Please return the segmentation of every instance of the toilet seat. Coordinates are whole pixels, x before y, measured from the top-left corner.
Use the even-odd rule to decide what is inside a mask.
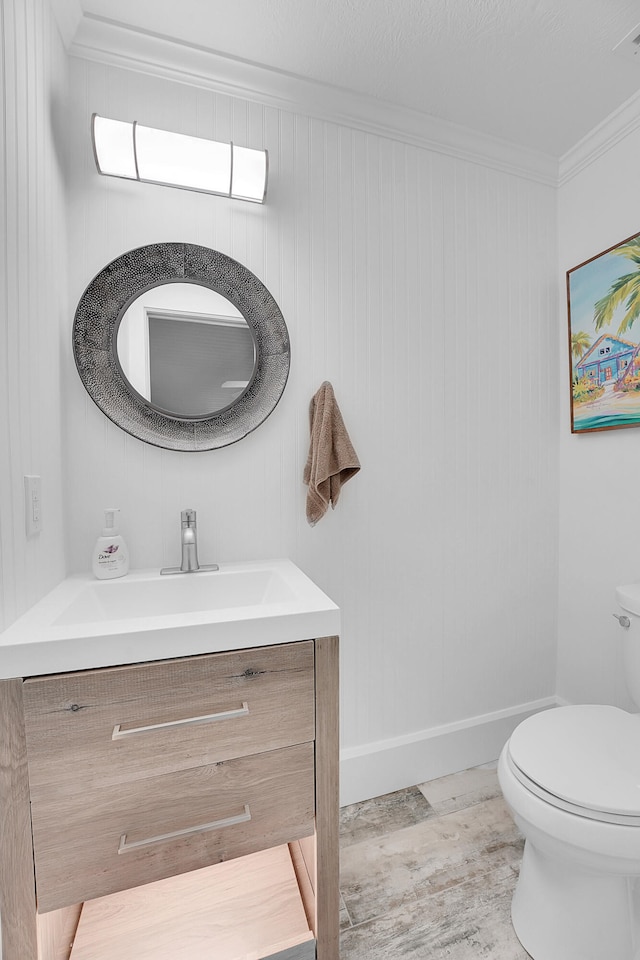
[[[581,705],[562,707],[533,715],[519,725],[510,738],[506,758],[510,770],[523,786],[551,805],[589,819],[640,827],[640,717],[611,706],[601,705]]]

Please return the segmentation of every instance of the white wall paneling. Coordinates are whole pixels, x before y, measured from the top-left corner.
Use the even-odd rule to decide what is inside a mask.
[[[342,739],[346,754],[375,753],[377,744],[543,700],[554,693],[557,580],[557,304],[556,195],[547,183],[470,160],[264,104],[110,65],[71,58],[70,295],[73,304],[102,265],[126,249],[158,240],[188,240],[217,248],[248,266],[270,289],[283,311],[292,338],[292,376],[279,406],[258,430],[233,447],[197,455],[158,450],[127,436],[106,420],[83,391],[68,348],[64,358],[70,570],[86,570],[104,505],[119,505],[134,567],[157,567],[175,562],[179,551],[179,511],[186,506],[197,508],[202,561],[290,555],[340,604],[343,610],[342,677]],[[91,112],[269,149],[270,181],[265,207],[96,175],[88,135]],[[345,488],[340,503],[312,530],[305,522],[302,474],[308,446],[308,402],[323,379],[332,380],[363,469]],[[422,780],[431,775],[426,754]]]
[[[206,56],[148,39],[146,66],[119,31],[117,56],[108,50],[110,25],[84,25],[74,48],[81,57],[68,61],[51,12],[57,11],[68,41],[80,16],[76,0],[2,0],[0,191],[0,627],[7,625],[65,575],[64,538],[69,570],[86,570],[104,505],[119,505],[134,565],[158,567],[178,559],[178,511],[187,505],[198,509],[202,560],[291,555],[343,607],[342,714],[345,784],[349,799],[443,773],[447,764],[484,762],[517,717],[559,698],[629,704],[620,659],[620,631],[613,617],[615,584],[637,578],[634,478],[640,466],[639,431],[626,430],[575,437],[569,432],[564,271],[640,228],[635,212],[640,109],[635,97],[561,160],[559,193],[554,162],[410,114],[396,115],[358,99],[335,100],[330,93],[252,68],[236,75]],[[72,307],[88,282],[112,257],[141,243],[183,239],[212,246],[242,261],[265,282],[281,305],[292,336],[292,372],[283,400],[260,429],[234,447],[195,456],[145,446],[114,427],[84,394],[70,355]],[[96,176],[89,146],[89,116],[93,112],[270,149],[271,178],[265,207]],[[338,509],[312,530],[305,524],[302,470],[307,450],[309,397],[324,378],[332,380],[364,469],[345,489]],[[27,473],[42,475],[44,523],[40,537],[25,537],[22,477]]]
[[[62,326],[68,329],[65,208],[62,150],[66,140],[62,121],[67,95],[66,81],[67,57],[47,0],[3,0],[0,15],[0,68],[3,84],[2,113],[0,120],[0,177],[2,182],[0,228],[0,436],[0,630],[10,623],[65,576],[63,507],[61,475],[62,455],[60,367]],[[38,536],[26,539],[23,482],[25,473],[42,476],[43,529]]]
[[[640,579],[636,529],[640,526],[636,478],[640,472],[640,431],[634,428],[577,435],[570,434],[566,301],[563,291],[559,308],[559,340],[561,391],[560,494],[558,672],[558,694],[571,702],[603,702],[630,708],[621,659],[623,633],[612,615],[616,610],[615,585]],[[640,191],[635,160],[640,150],[640,104],[637,99],[624,109],[625,126],[603,151],[597,130],[590,161],[584,159],[559,190],[560,272],[564,272],[640,230],[638,207]]]

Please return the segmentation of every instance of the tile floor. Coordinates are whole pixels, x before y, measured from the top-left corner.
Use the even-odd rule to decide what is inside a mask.
[[[524,844],[502,800],[494,765],[472,769],[341,809],[341,960],[527,960],[528,956],[516,938],[510,923],[510,904]]]

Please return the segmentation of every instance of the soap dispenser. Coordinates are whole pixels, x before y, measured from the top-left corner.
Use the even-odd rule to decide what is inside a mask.
[[[127,575],[129,568],[129,556],[127,547],[123,538],[119,535],[116,523],[116,514],[119,513],[119,508],[107,508],[104,512],[104,525],[101,536],[97,539],[93,553],[92,567],[95,577],[99,579],[113,579]]]

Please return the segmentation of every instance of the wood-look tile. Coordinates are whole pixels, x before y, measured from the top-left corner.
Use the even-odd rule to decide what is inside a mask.
[[[417,897],[412,881],[411,870],[405,862],[404,850],[394,856],[387,843],[382,845],[373,841],[366,841],[361,844],[350,847],[341,852],[340,887],[342,896],[352,924],[357,925],[376,916],[398,909],[408,903],[417,909]],[[385,839],[395,838],[395,833]]]
[[[430,804],[437,815],[444,815],[501,795],[501,792],[497,777],[496,765],[492,764],[467,770],[420,784],[419,788]]]
[[[516,872],[521,858],[522,840],[501,798],[493,798],[461,811],[428,820],[377,839],[366,840],[343,848],[341,852],[341,889],[351,921],[355,925],[410,906],[417,910],[424,900],[468,882],[474,882],[490,870],[505,869]]]
[[[369,800],[342,807],[340,814],[340,842],[343,847],[381,836],[419,823],[435,814],[419,787],[415,786]]]
[[[347,929],[352,926],[351,920],[346,907],[342,894],[340,893],[339,922],[340,931]]]
[[[510,922],[510,903],[516,875],[513,869],[502,866],[414,903],[407,902],[383,915],[345,930],[341,938],[341,960],[476,960],[481,957],[493,960],[527,960],[528,956],[517,940]]]

